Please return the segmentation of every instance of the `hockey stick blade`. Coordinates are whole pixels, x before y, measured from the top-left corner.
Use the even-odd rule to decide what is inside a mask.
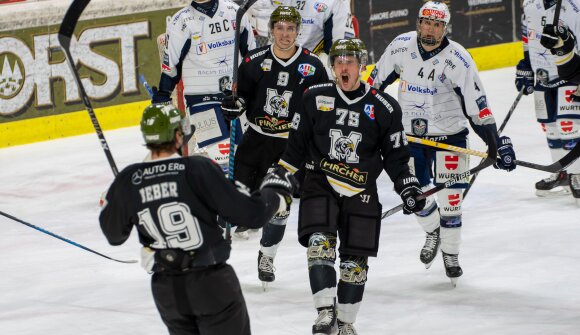
[[[0,211],[0,215],[8,218],[25,225],[36,230],[65,242],[82,249],[107,259],[118,262],[128,264],[137,263],[137,260],[120,260],[103,254],[68,239],[46,230],[30,223],[24,221],[2,211]]]
[[[64,52],[84,104],[100,142],[109,164],[115,176],[118,174],[118,170],[102,130],[80,78],[79,74],[76,68],[75,63],[70,50],[71,39],[75,28],[80,16],[91,0],[74,0],[71,4],[67,11],[59,29],[58,38],[60,44]]]
[[[450,179],[444,183],[438,185],[426,191],[421,195],[417,196],[417,200],[422,200],[436,193],[457,183],[463,179],[467,178],[471,175],[480,171],[492,165],[496,162],[497,152],[497,143],[493,140],[491,140],[488,149],[488,157],[483,160],[480,164],[473,168],[463,173],[457,175]],[[381,220],[396,213],[402,210],[405,205],[401,204],[388,210],[381,215]],[[494,138],[490,136],[489,138]]]
[[[552,173],[555,173],[565,169],[570,165],[576,161],[580,156],[580,145],[576,145],[571,151],[559,160],[549,165],[543,165],[522,161],[515,160],[516,165]]]

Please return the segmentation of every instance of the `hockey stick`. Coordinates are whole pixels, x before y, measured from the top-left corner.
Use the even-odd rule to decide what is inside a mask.
[[[4,216],[15,221],[37,230],[41,232],[56,238],[82,249],[107,259],[122,263],[137,263],[137,260],[122,260],[116,259],[98,252],[91,249],[68,239],[60,236],[56,234],[34,225],[30,223],[24,221],[2,211],[0,211],[0,215]]]
[[[492,165],[496,162],[497,150],[497,144],[493,138],[489,143],[487,159],[486,157],[482,163],[471,169],[465,172],[456,175],[452,178],[448,180],[444,183],[438,185],[426,191],[420,195],[416,197],[416,200],[422,200],[436,193],[457,183],[463,179],[468,177],[473,174],[478,172]],[[381,220],[396,213],[402,210],[405,204],[401,204],[388,210],[381,215]]]
[[[557,0],[556,5],[554,17],[553,21],[553,25],[556,26],[557,26],[559,22],[559,18],[561,10],[562,0]]]
[[[104,135],[92,106],[83,86],[78,72],[75,65],[70,49],[71,38],[80,16],[85,8],[89,4],[90,0],[74,0],[68,9],[58,32],[58,39],[65,54],[81,95],[81,97],[88,112],[92,123],[111,168],[115,176],[119,173]]]
[[[237,90],[239,68],[240,38],[242,26],[242,20],[243,16],[246,12],[257,0],[245,0],[238,9],[236,13],[236,21],[234,45],[233,69],[232,78],[232,96],[234,100],[238,97]],[[235,147],[236,129],[238,120],[235,119],[230,122],[229,154],[229,163],[228,176],[230,180],[234,181],[235,151]],[[226,230],[225,234],[226,240],[231,240],[231,224],[226,222]]]
[[[580,155],[580,149],[575,148],[559,160],[549,165],[544,165],[518,160],[513,160],[516,165],[532,169],[544,171],[552,173],[558,172],[564,169],[574,162]],[[411,136],[407,136],[408,141],[449,151],[462,153],[486,158],[489,155],[483,152],[454,146],[434,141],[416,138]]]
[[[499,129],[498,130],[498,135],[499,137],[502,133],[507,124],[507,123],[511,117],[523,95],[524,90],[524,86],[519,92],[515,100],[510,108]],[[471,178],[468,185],[467,186],[463,193],[463,197],[465,200],[465,198],[475,181],[479,173],[475,173]]]

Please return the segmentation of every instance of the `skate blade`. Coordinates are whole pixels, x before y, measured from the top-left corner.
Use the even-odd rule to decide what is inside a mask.
[[[570,188],[564,187],[559,186],[551,190],[536,190],[536,196],[541,197],[547,198],[558,197],[567,196],[571,194]]]
[[[262,285],[263,291],[266,292],[268,287],[269,282],[264,282],[263,280]]]
[[[435,260],[435,257],[431,262],[427,263],[424,263],[426,269],[429,269]]]
[[[454,277],[456,278],[449,278],[452,286],[454,287],[452,288],[456,288],[458,279],[460,278],[458,277]]]

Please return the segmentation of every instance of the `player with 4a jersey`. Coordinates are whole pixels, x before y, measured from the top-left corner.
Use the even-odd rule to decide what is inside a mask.
[[[108,192],[100,219],[103,231],[112,245],[125,242],[135,224],[143,247],[144,266],[151,273],[155,303],[171,334],[250,334],[248,315],[236,275],[226,263],[230,245],[225,243],[216,219],[218,215],[238,226],[264,227],[258,253],[258,278],[265,283],[274,282],[274,259],[284,234],[293,196],[299,196],[298,242],[305,247],[311,290],[318,315],[312,327],[312,334],[357,334],[354,324],[362,302],[369,269],[368,258],[378,256],[382,206],[379,201],[377,179],[385,170],[402,202],[404,214],[414,214],[427,236],[419,257],[428,269],[440,250],[447,275],[454,285],[463,272],[458,259],[461,241],[463,191],[468,185],[467,178],[439,192],[437,198],[421,196],[433,184],[443,184],[469,169],[468,157],[407,142],[407,134],[459,147],[467,147],[469,127],[487,144],[498,148],[495,168],[514,171],[516,158],[510,138],[498,135],[495,120],[474,61],[462,46],[446,37],[451,12],[443,2],[427,1],[419,11],[416,31],[401,34],[391,41],[366,83],[360,79],[368,58],[364,43],[343,30],[333,35],[326,65],[310,50],[296,44],[304,23],[300,11],[309,1],[273,9],[268,26],[272,45],[252,50],[251,36],[244,35],[247,47],[240,65],[236,97],[218,87],[222,67],[211,62],[211,49],[226,46],[215,41],[196,45],[195,36],[205,40],[218,21],[222,26],[218,37],[230,42],[234,25],[229,22],[235,7],[217,0],[199,1],[175,15],[168,30],[170,40],[163,75],[150,107],[145,111],[140,127],[151,154],[144,163],[129,167],[118,176]],[[184,71],[189,71],[189,113],[193,121],[209,110],[213,119],[220,110],[226,122],[245,115],[250,124],[235,153],[234,173],[237,187],[233,187],[207,157],[178,157],[189,127],[183,128],[183,118],[169,103],[169,94]],[[546,26],[544,42],[565,65],[578,59],[570,47],[574,35],[570,30]],[[519,64],[516,85],[530,94],[531,75],[526,67]],[[314,8],[320,12],[343,4],[343,0],[319,0]],[[382,91],[399,78],[397,100]],[[202,87],[195,77],[213,76],[215,87]],[[200,58],[215,69],[207,72],[182,65],[203,63]],[[227,59],[236,50],[222,51],[218,56]],[[216,138],[223,140],[225,126],[219,126]],[[329,68],[333,81],[329,80],[325,66]],[[334,266],[339,259],[338,275]]]

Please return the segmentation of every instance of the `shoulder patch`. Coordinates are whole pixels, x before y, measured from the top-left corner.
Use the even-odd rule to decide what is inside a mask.
[[[375,89],[371,89],[371,92],[375,98],[383,104],[391,114],[394,110],[393,106],[390,104],[384,96],[382,96],[381,92]],[[373,110],[373,116],[374,114],[374,108]],[[366,110],[366,105],[365,108]]]
[[[259,51],[256,52],[251,54],[246,57],[247,61],[245,62],[248,62],[257,58],[265,54],[269,49],[269,47],[264,47],[262,50],[258,49]]]
[[[300,63],[298,67],[298,73],[304,78],[314,75],[317,69],[314,65],[307,63]]]

